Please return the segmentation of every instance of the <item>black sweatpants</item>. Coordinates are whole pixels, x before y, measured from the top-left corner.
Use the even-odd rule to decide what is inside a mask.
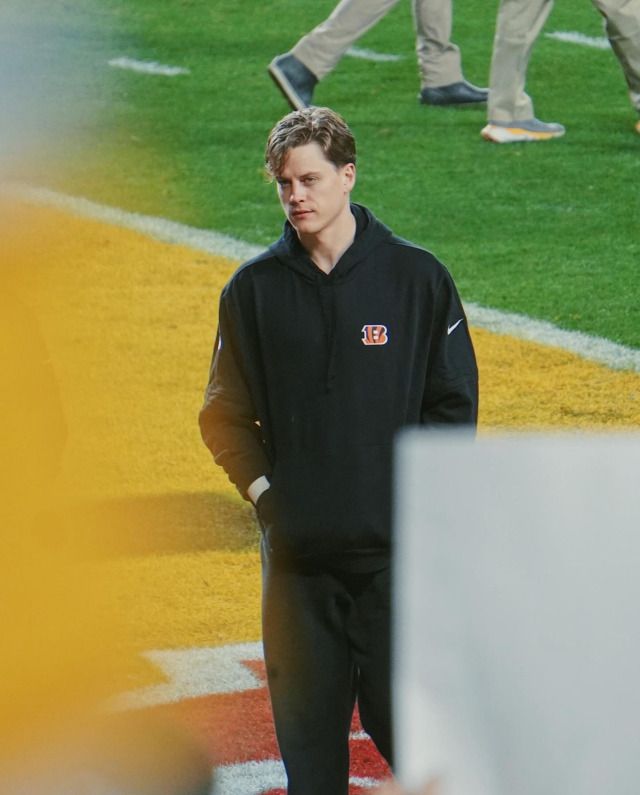
[[[323,563],[287,564],[270,558],[263,545],[263,639],[269,688],[278,742],[288,777],[288,795],[347,795],[349,772],[348,740],[353,710],[357,699],[363,726],[387,761],[392,764],[391,741],[390,667],[390,565],[373,572],[355,573]]]

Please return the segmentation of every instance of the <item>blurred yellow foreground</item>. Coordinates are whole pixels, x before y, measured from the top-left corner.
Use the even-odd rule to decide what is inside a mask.
[[[0,451],[0,518],[2,534],[0,585],[2,648],[0,659],[0,792],[52,793],[61,791],[79,793],[96,791],[101,780],[120,793],[207,793],[209,772],[202,754],[176,729],[148,716],[117,716],[104,709],[109,697],[130,687],[135,671],[134,645],[121,612],[114,610],[109,568],[99,564],[106,532],[117,547],[119,535],[130,531],[131,523],[108,522],[82,507],[93,496],[117,489],[104,440],[112,438],[115,451],[129,446],[126,421],[103,427],[114,407],[114,386],[104,382],[104,371],[97,360],[109,346],[108,331],[90,303],[89,270],[82,274],[77,256],[72,273],[64,267],[66,237],[50,214],[38,214],[5,198],[0,201]],[[89,261],[96,253],[88,249],[85,255]],[[101,336],[103,345],[92,344]]]

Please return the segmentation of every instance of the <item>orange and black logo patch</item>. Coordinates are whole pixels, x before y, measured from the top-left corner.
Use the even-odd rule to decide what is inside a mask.
[[[364,345],[383,345],[387,343],[389,339],[387,326],[379,324],[368,324],[363,326],[362,331],[362,341]]]

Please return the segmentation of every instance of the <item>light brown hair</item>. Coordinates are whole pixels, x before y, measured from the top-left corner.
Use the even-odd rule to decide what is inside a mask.
[[[281,173],[287,153],[290,149],[314,142],[318,144],[326,157],[337,168],[356,161],[356,145],[354,136],[343,118],[328,107],[311,107],[291,112],[277,123],[270,133],[265,150],[265,170],[272,179]]]

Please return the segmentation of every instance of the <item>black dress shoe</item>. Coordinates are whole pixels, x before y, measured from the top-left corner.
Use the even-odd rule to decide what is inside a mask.
[[[293,110],[298,110],[310,106],[314,89],[318,81],[314,74],[300,61],[291,54],[288,53],[274,57],[268,68],[269,74],[288,102]]]
[[[483,103],[487,101],[488,97],[488,89],[475,86],[467,81],[463,80],[449,85],[422,89],[419,95],[420,102],[423,104],[436,105],[455,105],[477,103]]]

